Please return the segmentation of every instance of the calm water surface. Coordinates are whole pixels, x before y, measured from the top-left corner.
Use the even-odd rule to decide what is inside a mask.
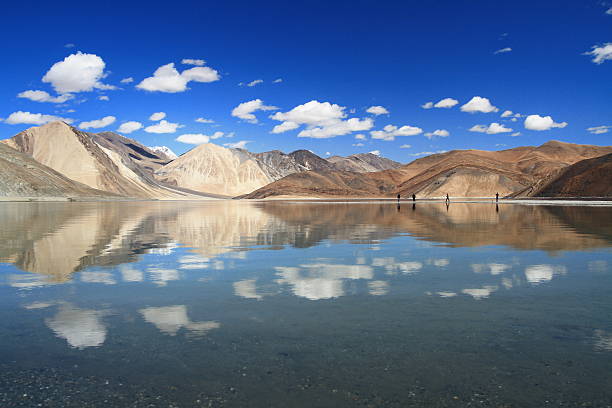
[[[612,405],[612,208],[473,203],[397,205],[391,203],[212,202],[206,203],[143,202],[139,203],[0,203],[0,406],[228,406],[277,407],[388,406],[603,407]]]

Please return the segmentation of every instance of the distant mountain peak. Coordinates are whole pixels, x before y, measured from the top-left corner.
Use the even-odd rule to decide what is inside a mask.
[[[176,159],[178,157],[169,147],[165,146],[154,146],[149,148],[155,152],[164,154],[167,157],[172,160]]]

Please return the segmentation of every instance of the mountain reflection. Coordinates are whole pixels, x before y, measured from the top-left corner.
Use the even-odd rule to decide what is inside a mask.
[[[125,282],[141,282],[147,276],[160,286],[181,278],[179,270],[202,269],[223,270],[225,266],[219,255],[234,253],[238,259],[252,249],[280,249],[286,246],[301,248],[316,246],[324,242],[364,243],[379,246],[380,242],[398,235],[408,234],[421,240],[457,247],[472,247],[498,245],[522,250],[539,249],[551,252],[609,247],[612,237],[608,229],[612,216],[608,208],[592,207],[565,207],[502,205],[497,212],[494,205],[479,203],[453,203],[448,207],[434,203],[418,204],[415,209],[397,210],[395,205],[370,203],[225,202],[201,203],[141,202],[117,203],[1,203],[0,211],[0,261],[9,262],[23,270],[43,275],[46,283],[69,281],[74,273],[91,266],[120,266],[121,276]],[[336,281],[340,279],[366,279],[367,267],[338,265],[341,274],[319,264],[278,272],[280,281],[307,297],[334,297],[343,291]],[[169,255],[179,247],[186,247],[193,254],[180,258],[177,270],[152,266],[143,271],[130,268],[129,264],[138,260],[141,254]],[[412,273],[422,268],[423,260],[381,260],[373,264],[387,269],[389,273]],[[525,271],[526,280],[533,283],[546,281],[559,271],[536,265]],[[84,282],[113,285],[117,279],[105,271],[88,271],[79,278]],[[500,274],[509,269],[508,265],[491,263],[487,265],[473,264],[476,273]],[[260,296],[246,282],[234,289],[255,299]],[[449,259],[426,260],[439,268],[449,264]],[[13,282],[22,285],[38,285],[40,280]],[[371,284],[372,292],[381,293],[384,286]]]

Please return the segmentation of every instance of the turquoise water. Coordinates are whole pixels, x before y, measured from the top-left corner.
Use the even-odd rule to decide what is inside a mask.
[[[387,406],[488,406],[503,407],[612,406],[612,208],[475,203],[416,203],[374,203],[225,202],[200,203],[154,202],[126,203],[1,203],[0,213],[0,406],[229,406],[278,407]]]

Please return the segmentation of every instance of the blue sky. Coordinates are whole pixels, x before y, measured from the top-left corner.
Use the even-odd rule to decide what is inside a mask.
[[[175,140],[224,144],[240,143],[252,151],[309,149],[322,156],[328,153],[344,155],[372,151],[402,162],[409,162],[421,153],[470,148],[491,150],[543,143],[551,139],[588,144],[612,144],[612,8],[612,2],[600,1],[380,1],[239,2],[157,3],[153,2],[59,3],[41,2],[37,5],[16,2],[4,8],[0,28],[3,40],[4,77],[0,84],[0,138],[8,138],[22,130],[50,119],[47,115],[73,119],[73,125],[94,132],[119,129],[132,130],[125,122],[139,122],[143,127],[124,134],[146,145],[165,145],[180,154],[195,146]],[[165,112],[162,124],[149,118],[154,112]],[[445,99],[441,107],[422,108]],[[198,123],[197,118],[211,119],[215,123]],[[172,133],[150,133],[155,129]],[[248,86],[255,79],[263,82]]]

